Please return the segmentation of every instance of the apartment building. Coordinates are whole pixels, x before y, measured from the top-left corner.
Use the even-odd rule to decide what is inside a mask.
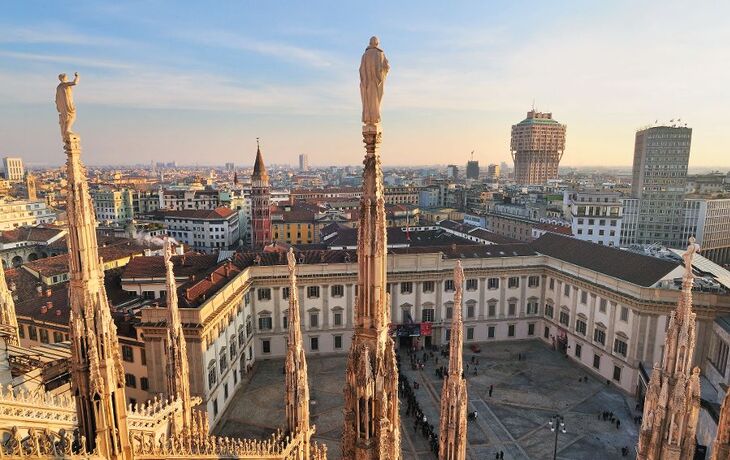
[[[231,249],[238,246],[240,239],[238,212],[228,208],[221,207],[211,210],[178,210],[158,211],[157,219],[162,221],[168,235],[173,237],[179,242],[187,245],[194,250],[209,253]]]
[[[573,236],[579,239],[610,246],[620,246],[621,230],[623,217],[622,206],[619,193],[602,191],[565,191],[563,197],[563,204],[567,218],[570,223]]]
[[[0,199],[0,231],[11,230],[19,227],[30,226],[34,226],[42,224],[50,224],[56,220],[56,215],[55,211],[48,207],[45,201],[41,200],[32,201],[28,200],[15,200],[7,199]]]

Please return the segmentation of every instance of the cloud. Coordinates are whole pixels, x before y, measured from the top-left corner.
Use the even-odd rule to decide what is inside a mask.
[[[3,31],[0,35],[0,43],[45,44],[68,44],[100,47],[117,46],[127,46],[133,43],[128,40],[111,37],[94,35],[86,35],[70,29],[63,25],[55,24],[44,24],[43,26],[29,27],[21,27],[9,26],[6,24],[1,27]]]
[[[30,53],[20,52],[4,51],[0,50],[0,56],[15,59],[48,63],[61,63],[70,65],[74,64],[91,68],[116,69],[133,69],[132,65],[126,63],[93,58],[87,58],[75,56],[61,55],[53,55]]]

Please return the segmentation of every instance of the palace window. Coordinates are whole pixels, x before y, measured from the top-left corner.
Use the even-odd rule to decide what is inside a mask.
[[[271,298],[271,289],[269,288],[259,288],[257,291],[258,299],[259,301],[270,300]]]
[[[147,391],[149,388],[149,381],[147,377],[141,377],[140,380],[140,386],[142,390]]]
[[[601,299],[599,305],[599,311],[602,313],[606,313],[607,304],[607,300],[605,299]]]
[[[622,306],[620,312],[620,320],[626,322],[628,322],[629,313],[629,309],[626,307]]]
[[[342,285],[335,285],[331,286],[331,296],[334,297],[343,297],[344,295],[344,286]]]
[[[342,324],[342,313],[340,312],[335,312],[333,316],[333,320],[334,326],[341,326]]]
[[[519,277],[512,277],[508,278],[508,288],[518,288],[519,286]]]
[[[446,309],[446,319],[452,319],[453,315],[453,307],[451,306],[447,306]]]
[[[216,364],[215,360],[211,360],[209,363],[208,368],[208,380],[209,388],[212,389],[215,385],[217,383],[217,379]]]
[[[123,361],[133,363],[134,361],[133,347],[126,345],[122,345],[122,357]]]
[[[534,336],[535,332],[535,323],[528,323],[528,330],[527,335],[530,336]]]
[[[587,325],[585,321],[581,319],[576,320],[576,331],[582,335],[584,336],[586,335]]]
[[[594,353],[593,366],[596,369],[600,369],[600,363],[601,359],[600,355]]]
[[[424,308],[422,311],[422,322],[433,322],[434,320],[434,309],[432,308]]]
[[[496,302],[494,301],[490,301],[488,304],[488,317],[495,317],[496,315]]]
[[[500,288],[499,287],[499,278],[488,278],[487,283],[487,285],[488,289],[492,290]]]
[[[283,329],[288,329],[288,316],[284,315],[283,317],[282,315],[282,325]]]
[[[618,366],[614,366],[613,376],[613,380],[620,382],[621,380],[621,376],[622,368]]]
[[[549,288],[550,290],[554,290],[555,286],[555,279],[553,278],[552,277],[549,281]]]
[[[534,288],[535,287],[539,287],[539,283],[540,279],[539,276],[529,276],[528,279],[528,287]]]
[[[467,305],[467,318],[472,318],[474,317],[475,309],[474,305]]]
[[[587,304],[588,297],[588,293],[585,291],[581,291],[581,299],[580,297],[581,304]]]
[[[627,351],[627,343],[624,341],[618,338],[616,338],[614,342],[614,349],[613,347],[614,352],[622,356],[626,357]]]
[[[309,317],[310,321],[310,326],[311,328],[315,328],[319,327],[318,317],[318,313],[316,312],[312,312]]]
[[[605,345],[605,331],[602,329],[598,329],[597,327],[594,332],[594,341],[603,345]]]
[[[448,280],[446,280],[444,284],[444,290],[448,292],[452,292],[455,290],[454,285],[454,281],[450,279]]]
[[[515,335],[515,326],[514,324],[510,324],[509,326],[508,324],[508,337],[514,337]]]
[[[132,388],[136,388],[136,379],[135,375],[127,373],[126,375],[125,373],[125,385],[128,387]]]
[[[320,294],[320,290],[319,286],[308,286],[307,289],[307,297],[310,298],[319,298]]]
[[[545,316],[551,318],[553,318],[554,313],[554,309],[553,305],[549,304],[546,304],[545,307]]]
[[[570,320],[570,316],[568,312],[566,311],[561,311],[559,315],[559,322],[564,325],[568,327]]]
[[[401,282],[400,285],[400,293],[403,294],[411,294],[413,291],[413,287],[412,282]]]
[[[488,326],[487,331],[487,337],[490,338],[494,338],[495,336],[495,326]]]
[[[267,354],[271,352],[271,345],[270,340],[266,339],[265,339],[263,340],[262,341],[262,352],[265,354]]]
[[[429,293],[434,292],[434,282],[432,281],[424,281],[422,285],[423,292],[425,293]]]
[[[516,312],[516,304],[513,302],[509,302],[508,305],[508,315],[511,316],[515,316]]]
[[[317,351],[319,350],[319,346],[318,337],[310,337],[310,347],[311,351]]]
[[[467,279],[466,282],[466,290],[469,291],[473,291],[477,290],[478,286],[478,279]]]
[[[271,330],[272,328],[272,318],[269,316],[263,316],[259,318],[259,330]]]
[[[223,374],[227,368],[228,364],[226,349],[226,347],[223,347],[219,355],[219,359],[220,373]]]
[[[341,349],[342,349],[342,336],[340,335],[335,335],[334,338],[334,349],[338,350]]]
[[[564,286],[564,296],[569,297],[570,295],[570,285],[566,284]]]
[[[288,300],[290,296],[290,287],[285,287],[283,288],[282,289],[282,298],[286,300]]]
[[[537,299],[527,301],[526,312],[529,315],[533,315],[538,313],[538,303]]]
[[[473,340],[474,336],[474,329],[473,327],[469,327],[468,329],[467,327],[467,340]]]

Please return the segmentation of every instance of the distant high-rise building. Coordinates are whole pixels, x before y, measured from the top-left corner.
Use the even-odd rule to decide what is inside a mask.
[[[308,156],[307,154],[300,154],[299,157],[299,170],[302,171],[308,171],[309,169]]]
[[[475,160],[471,160],[467,162],[466,169],[466,179],[479,179],[480,170],[479,167],[479,162]]]
[[[252,177],[251,200],[251,209],[252,213],[251,226],[251,238],[253,249],[260,249],[271,243],[271,222],[270,207],[271,201],[269,176],[264,164],[263,157],[259,146],[257,146],[257,153]]]
[[[3,162],[5,177],[8,181],[12,182],[16,182],[24,180],[24,168],[22,158],[10,157],[3,158]]]
[[[666,246],[679,248],[686,245],[682,233],[684,217],[684,198],[686,191],[687,173],[690,151],[692,129],[687,127],[669,126],[660,126],[643,129],[636,133],[633,169],[632,196],[638,199],[638,211],[636,244],[649,244],[658,243]]]
[[[451,164],[447,166],[447,177],[455,179],[459,176],[458,166]]]
[[[515,181],[520,185],[544,184],[550,179],[558,179],[558,167],[565,148],[566,125],[562,125],[552,118],[552,114],[537,112],[533,109],[527,113],[527,118],[519,123],[512,126],[511,139],[511,151],[515,169]]]
[[[232,162],[227,162],[226,164],[225,162],[225,167],[226,171],[234,171],[235,169],[235,164]]]
[[[490,164],[487,169],[487,177],[492,180],[495,180],[499,178],[501,171],[501,166],[496,164]]]

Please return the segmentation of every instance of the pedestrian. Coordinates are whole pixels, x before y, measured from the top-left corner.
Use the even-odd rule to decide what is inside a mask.
[[[477,376],[478,369],[475,367],[473,372],[474,376]]]
[[[500,457],[498,458],[503,459],[504,459],[504,452],[500,450]]]
[[[490,384],[489,391],[489,397],[492,397],[493,389],[493,385]]]
[[[620,427],[620,419],[616,419],[616,428],[619,429]]]

